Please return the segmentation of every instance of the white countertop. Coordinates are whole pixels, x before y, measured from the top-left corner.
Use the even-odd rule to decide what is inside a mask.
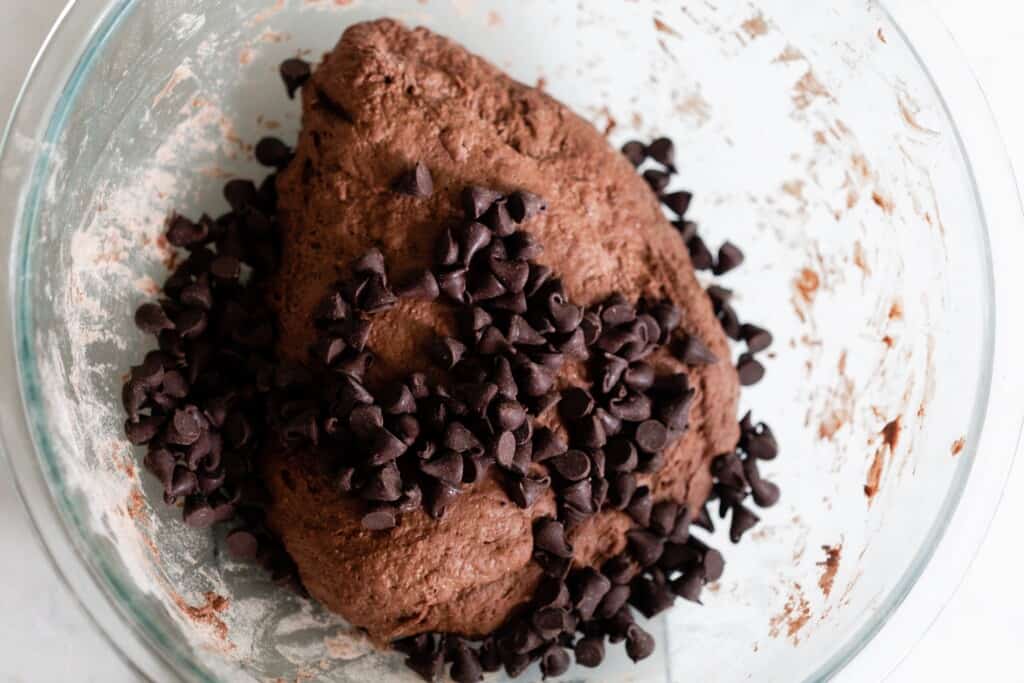
[[[65,681],[118,683],[138,680],[93,627],[58,578],[34,538],[10,481],[0,478],[0,610],[0,681]],[[1024,519],[1024,467],[1018,462],[987,540],[961,587],[917,647],[888,680],[895,683],[966,680],[1024,680],[1015,656],[1024,648],[1024,584],[1019,579],[1020,538],[1018,521]],[[1011,0],[931,0],[967,56],[989,98],[1016,169],[1024,173],[1024,101],[1020,65],[1024,60],[1024,8]],[[23,75],[64,0],[4,1],[5,18],[0,28],[0,113],[5,120]]]

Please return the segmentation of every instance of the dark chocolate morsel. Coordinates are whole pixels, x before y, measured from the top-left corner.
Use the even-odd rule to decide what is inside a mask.
[[[737,364],[737,370],[741,386],[750,386],[757,383],[765,376],[765,367],[750,354],[746,353],[741,355]]]
[[[399,193],[418,198],[425,198],[433,195],[433,180],[430,171],[422,161],[417,161],[414,167],[402,173],[395,179],[393,187]]]
[[[647,157],[647,150],[645,145],[638,141],[633,140],[625,143],[621,149],[622,153],[630,162],[635,167],[640,165]]]
[[[714,275],[722,275],[736,268],[742,264],[744,260],[744,254],[737,246],[727,241],[721,245],[718,254],[718,258],[714,268]]]
[[[294,98],[295,92],[307,82],[311,75],[311,67],[309,63],[301,59],[295,58],[291,58],[281,62],[279,70],[282,79],[286,87],[289,98]]]

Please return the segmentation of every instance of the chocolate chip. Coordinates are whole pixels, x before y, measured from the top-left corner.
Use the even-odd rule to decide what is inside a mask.
[[[751,456],[761,460],[773,460],[778,454],[778,444],[769,426],[763,423],[759,423],[756,428],[748,431],[746,430],[741,434],[740,447]]]
[[[196,223],[183,216],[174,214],[169,221],[166,233],[168,242],[177,247],[186,247],[204,241],[208,236],[208,224],[204,221]]]
[[[558,644],[551,643],[542,650],[540,654],[540,668],[544,678],[560,676],[567,671],[570,665],[570,658],[566,650]]]
[[[664,547],[664,539],[650,531],[640,529],[627,532],[627,539],[631,553],[641,566],[647,567],[656,563],[662,554]]]
[[[472,382],[470,383],[462,384],[456,387],[456,394],[465,401],[468,408],[473,412],[481,415],[485,413],[488,406],[498,394],[498,386],[490,382]]]
[[[750,386],[756,384],[764,377],[765,371],[764,366],[751,355],[749,353],[741,355],[737,364],[737,370],[741,386]]]
[[[631,624],[627,630],[626,635],[626,651],[628,656],[635,662],[649,657],[653,652],[655,648],[655,642],[652,636],[636,624]]]
[[[648,453],[655,453],[661,451],[668,444],[668,434],[667,430],[663,424],[656,420],[646,420],[637,427],[635,437],[636,442],[640,449]]]
[[[509,291],[514,293],[521,292],[525,289],[530,273],[530,268],[529,264],[518,261],[498,260],[491,259],[490,264],[490,270],[500,283]]]
[[[309,63],[303,60],[295,58],[291,58],[282,62],[279,69],[281,77],[286,87],[289,98],[294,98],[296,90],[304,85],[309,79],[311,75],[311,68]]]
[[[563,418],[570,421],[578,420],[588,415],[593,411],[595,404],[592,396],[585,389],[574,387],[562,391],[560,405],[560,412]]]
[[[748,457],[743,463],[743,471],[747,481],[750,486],[754,501],[759,507],[766,508],[771,507],[778,502],[780,495],[779,487],[775,484],[762,478],[759,472],[756,459],[752,457]]]
[[[549,267],[542,264],[534,263],[529,263],[529,275],[523,291],[529,296],[533,296],[550,279],[553,271]]]
[[[733,543],[738,543],[746,532],[755,526],[760,521],[758,516],[742,505],[737,505],[732,507],[732,517],[730,525],[730,538]]]
[[[517,384],[522,392],[527,396],[533,397],[540,396],[548,392],[554,384],[555,376],[551,371],[544,367],[527,360],[519,362],[516,372]]]
[[[511,499],[521,508],[525,509],[531,507],[542,494],[546,490],[550,487],[550,478],[528,475],[524,477],[516,477],[507,488]]]
[[[646,528],[650,523],[650,517],[653,506],[653,501],[649,487],[643,486],[636,489],[626,509],[627,514],[639,525]]]
[[[501,399],[492,403],[490,411],[494,420],[494,424],[500,429],[504,431],[511,431],[517,429],[526,419],[526,412],[522,405],[516,401],[505,399]]]
[[[467,301],[466,288],[466,269],[456,269],[436,275],[439,289],[452,300],[458,303],[464,303]]]
[[[620,380],[625,372],[628,368],[629,364],[626,360],[610,353],[606,353],[600,358],[598,372],[596,378],[602,392],[608,394]]]
[[[420,509],[422,505],[423,494],[421,489],[417,483],[403,485],[403,490],[397,504],[397,511],[403,513],[409,513]]]
[[[547,427],[541,427],[536,430],[533,440],[533,446],[532,457],[535,462],[541,462],[562,454],[567,451],[567,445],[560,437]]]
[[[721,245],[718,254],[718,258],[714,268],[714,275],[722,275],[734,269],[742,264],[744,260],[744,254],[737,246],[727,241]]]
[[[732,339],[736,340],[740,340],[740,324],[737,314],[731,305],[726,303],[721,306],[716,315],[726,335]]]
[[[578,328],[560,340],[555,339],[555,346],[560,353],[570,358],[578,360],[586,360],[589,356],[589,352],[586,345],[584,333],[582,329]]]
[[[531,261],[536,259],[543,253],[543,247],[534,236],[527,232],[519,231],[508,237],[505,241],[509,257],[516,260],[527,261]]]
[[[684,191],[680,191],[666,194],[661,197],[662,203],[680,218],[684,217],[689,207],[692,197],[691,193]]]
[[[744,473],[744,467],[738,456],[734,452],[729,452],[715,457],[712,461],[710,468],[712,475],[718,479],[718,481],[727,486],[736,489],[744,489],[747,484]]]
[[[724,560],[720,552],[712,548],[705,548],[702,559],[702,565],[705,575],[706,581],[717,581],[723,575],[724,569]]]
[[[381,428],[374,431],[369,442],[367,463],[374,466],[389,463],[401,456],[409,448],[403,441],[386,429]]]
[[[674,597],[668,584],[660,570],[655,568],[650,570],[652,577],[639,577],[632,582],[631,587],[630,603],[638,609],[643,615],[649,619],[671,607],[674,601]]]
[[[655,194],[661,194],[668,186],[670,179],[669,173],[653,169],[649,169],[643,172],[643,177]]]
[[[516,231],[516,223],[512,218],[504,201],[498,201],[493,203],[486,213],[482,216],[481,221],[499,237],[506,237],[512,234]]]
[[[371,531],[381,531],[390,529],[395,527],[397,523],[396,515],[394,508],[387,506],[380,506],[369,511],[363,516],[361,522],[363,527]]]
[[[235,529],[227,534],[225,541],[228,555],[233,559],[240,561],[248,561],[255,560],[259,553],[259,542],[256,536],[252,533],[244,529]]]
[[[496,641],[490,637],[484,640],[478,651],[478,657],[482,670],[486,672],[497,672],[501,667],[501,660]]]
[[[564,525],[549,517],[544,517],[537,520],[533,526],[533,535],[534,547],[556,557],[571,558],[573,554],[573,547],[567,543]]]
[[[528,312],[528,305],[524,293],[520,292],[516,293],[508,292],[491,300],[489,304],[492,309],[522,314]]]
[[[689,220],[678,220],[673,222],[673,225],[679,232],[684,244],[688,244],[698,233],[698,225],[696,222]]]
[[[450,229],[446,229],[442,234],[435,245],[435,259],[438,264],[444,266],[453,266],[458,262],[459,252],[459,246]]]
[[[327,336],[323,336],[315,343],[311,349],[311,356],[318,362],[328,367],[332,366],[346,349],[346,345],[343,339]]]
[[[393,187],[396,192],[418,198],[426,198],[432,196],[434,187],[432,176],[426,165],[421,161],[417,161],[414,167],[402,173],[394,180]]]
[[[659,137],[650,143],[646,149],[646,153],[653,159],[660,164],[668,168],[674,172],[675,154],[673,141],[666,137]]]
[[[460,246],[460,260],[463,265],[468,266],[475,255],[491,242],[492,234],[488,227],[476,221],[461,225],[455,232],[455,236]],[[498,292],[484,298],[493,298],[505,290],[502,286]]]
[[[646,147],[643,143],[634,140],[626,143],[622,146],[621,150],[624,155],[635,168],[644,162],[647,157],[647,151]]]
[[[436,339],[431,348],[433,358],[443,369],[450,370],[456,366],[462,358],[466,351],[466,346],[458,340],[451,337],[444,337]]]
[[[513,377],[511,366],[507,358],[500,356],[495,358],[493,370],[491,377],[492,381],[497,385],[498,391],[504,398],[511,399],[515,399],[518,393],[518,388]]]
[[[363,404],[354,406],[348,416],[349,426],[353,433],[358,437],[365,440],[369,440],[373,438],[377,431],[383,427],[383,416],[381,408],[379,406],[367,404]]]
[[[711,270],[713,267],[713,256],[710,250],[702,239],[698,236],[694,236],[686,245],[688,249],[693,267],[697,270]]]
[[[604,643],[602,637],[594,636],[583,638],[576,642],[574,648],[575,656],[575,660],[578,665],[590,668],[595,668],[601,665],[604,658]]]
[[[750,324],[742,324],[740,330],[740,336],[746,342],[749,353],[754,353],[762,351],[770,347],[773,341],[773,337],[769,331],[756,325]]]
[[[589,476],[591,467],[590,459],[584,452],[577,450],[570,450],[563,454],[555,457],[549,461],[549,465],[562,479],[572,482],[579,481]]]
[[[317,321],[328,322],[332,322],[345,319],[349,314],[349,308],[348,304],[338,292],[332,292],[323,298],[315,310],[314,316]]]
[[[423,473],[440,480],[453,486],[457,486],[462,483],[463,475],[463,456],[453,451],[444,451],[431,461],[420,463],[420,469]]]
[[[714,354],[704,343],[700,338],[694,335],[688,335],[681,344],[678,356],[681,361],[686,364],[698,366],[703,365],[709,365],[717,363],[718,359]]]
[[[545,577],[538,586],[534,594],[533,600],[533,604],[542,607],[566,608],[570,606],[570,598],[568,590],[565,584],[561,579],[549,577]]]
[[[650,521],[650,528],[652,532],[661,536],[670,536],[673,532],[680,507],[671,501],[664,501],[654,505],[651,512]]]
[[[401,497],[402,489],[401,476],[397,467],[393,461],[385,464],[372,473],[360,493],[361,497],[367,500],[382,502],[395,502]]]
[[[621,379],[623,383],[629,387],[638,391],[645,391],[654,385],[655,373],[654,368],[649,364],[643,361],[632,363],[624,372]]]
[[[428,270],[424,270],[396,289],[395,294],[402,298],[416,299],[430,301],[434,300],[440,295],[440,289],[436,278],[432,272]]]
[[[573,423],[571,431],[575,442],[581,446],[587,448],[602,448],[607,442],[607,436],[601,421],[596,415],[592,414]]]
[[[630,422],[642,422],[650,418],[652,410],[651,400],[647,395],[636,392],[630,392],[624,396],[611,399],[608,404],[608,412],[616,418]]]
[[[538,610],[531,615],[531,624],[544,640],[553,640],[572,626],[572,621],[569,613],[564,609],[553,607],[546,607]]]
[[[617,438],[609,441],[604,449],[608,471],[619,472],[632,472],[637,466],[638,460],[636,450],[632,442],[627,439],[621,438]]]
[[[186,499],[183,511],[183,520],[187,526],[194,528],[207,528],[213,524],[215,520],[215,515],[213,509],[204,496],[191,496]]]
[[[475,683],[482,680],[482,668],[476,653],[468,647],[460,647],[455,649],[452,655],[452,663],[450,671],[450,676],[455,683]]]
[[[671,582],[672,592],[686,600],[698,604],[702,604],[700,597],[703,587],[705,581],[703,568],[698,567],[686,572],[681,576]]]
[[[534,216],[547,210],[547,205],[543,198],[535,194],[524,190],[520,190],[513,193],[508,199],[507,205],[509,214],[516,223],[520,223],[533,217]]]
[[[480,442],[472,432],[464,425],[460,422],[456,421],[452,421],[446,426],[443,442],[445,447],[460,453],[463,453],[480,447]]]
[[[591,568],[587,567],[577,572],[573,594],[574,600],[573,604],[582,620],[588,620],[592,618],[596,609],[604,597],[612,587],[611,581],[602,574]]]
[[[501,199],[502,195],[498,192],[494,190],[477,186],[470,186],[463,189],[462,196],[463,207],[466,213],[467,218],[473,220],[478,219],[486,213],[493,203]]]
[[[151,334],[157,334],[163,330],[170,330],[174,329],[175,325],[168,317],[162,306],[156,303],[149,302],[141,305],[136,311],[134,318],[136,326],[144,332]]]
[[[630,557],[628,553],[621,553],[618,555],[614,556],[605,563],[602,568],[602,572],[616,585],[625,585],[630,583],[637,574],[641,571],[641,567]],[[610,618],[608,615],[604,618]]]
[[[273,137],[264,137],[256,145],[254,151],[257,161],[264,166],[281,168],[287,165],[291,159],[292,153],[290,149],[284,142],[277,138]]]
[[[609,482],[610,486],[608,499],[609,503],[613,508],[621,510],[625,509],[630,503],[637,488],[637,484],[636,479],[633,474],[624,472],[612,476]]]
[[[506,336],[510,343],[520,345],[536,346],[545,344],[548,341],[540,334],[520,315],[514,315],[509,318],[508,332]]]
[[[425,504],[425,508],[430,516],[436,519],[440,519],[445,513],[447,509],[459,495],[459,490],[455,487],[435,479],[428,479],[423,484],[423,493]]]
[[[511,345],[503,333],[496,326],[492,325],[480,332],[477,342],[477,351],[484,355],[494,355],[511,349]]]

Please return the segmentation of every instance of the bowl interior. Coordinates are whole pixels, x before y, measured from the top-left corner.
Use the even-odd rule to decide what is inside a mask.
[[[315,61],[352,22],[388,15],[447,34],[528,83],[538,83],[607,132],[611,144],[666,134],[676,141],[681,179],[696,196],[689,213],[713,248],[728,238],[745,249],[746,265],[719,281],[733,290],[741,318],[770,327],[775,336],[765,381],[744,392],[743,407],[773,426],[783,452],[764,472],[782,486],[784,499],[738,547],[720,529],[711,540],[727,555],[727,575],[707,592],[704,607],[682,604],[651,626],[661,636],[657,655],[634,669],[618,648],[605,669],[572,671],[579,680],[608,680],[619,672],[639,680],[814,680],[835,671],[885,621],[922,569],[964,486],[988,393],[993,328],[987,234],[955,130],[924,67],[880,8],[863,2],[813,3],[761,0],[751,3],[592,3],[283,0],[254,8],[249,3],[169,1],[118,3],[100,22],[53,110],[21,210],[15,245],[16,335],[26,409],[44,474],[77,546],[131,622],[186,678],[245,680],[305,677],[335,681],[408,678],[397,656],[372,653],[364,638],[330,614],[271,585],[259,571],[228,561],[220,551],[221,535],[186,531],[121,436],[120,384],[146,343],[130,322],[134,307],[154,294],[175,257],[159,235],[172,208],[191,215],[225,211],[220,187],[228,177],[260,177],[251,146],[265,134],[293,140],[300,124],[298,104],[286,98],[275,67],[296,54]]]

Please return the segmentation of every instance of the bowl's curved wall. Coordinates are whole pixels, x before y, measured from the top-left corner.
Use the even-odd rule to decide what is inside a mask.
[[[296,53],[315,59],[351,22],[388,14],[448,34],[528,83],[538,82],[607,131],[612,144],[666,133],[676,139],[681,176],[696,196],[690,213],[711,245],[730,238],[745,248],[747,263],[720,283],[735,290],[740,315],[774,330],[767,380],[744,394],[744,405],[774,427],[783,453],[765,472],[783,486],[783,501],[739,547],[716,535],[730,565],[701,608],[682,604],[661,621],[661,655],[632,670],[639,680],[793,680],[815,677],[853,650],[896,605],[951,513],[968,474],[989,388],[993,334],[992,279],[986,230],[953,124],[915,55],[883,12],[862,2],[810,3],[764,0],[754,4],[633,2],[607,10],[566,3],[285,1],[241,9],[238,2],[128,2],[105,20],[47,121],[14,247],[16,330],[29,421],[50,487],[78,546],[125,612],[185,676],[258,680],[309,675],[343,682],[394,671],[398,658],[370,655],[367,644],[337,619],[269,585],[258,571],[225,561],[216,539],[186,530],[166,508],[121,436],[120,382],[143,342],[129,315],[139,301],[154,294],[173,256],[159,236],[165,216],[174,208],[193,214],[223,210],[219,187],[230,175],[259,175],[250,144],[267,133],[292,140],[298,128],[298,105],[284,97],[275,65]]]

